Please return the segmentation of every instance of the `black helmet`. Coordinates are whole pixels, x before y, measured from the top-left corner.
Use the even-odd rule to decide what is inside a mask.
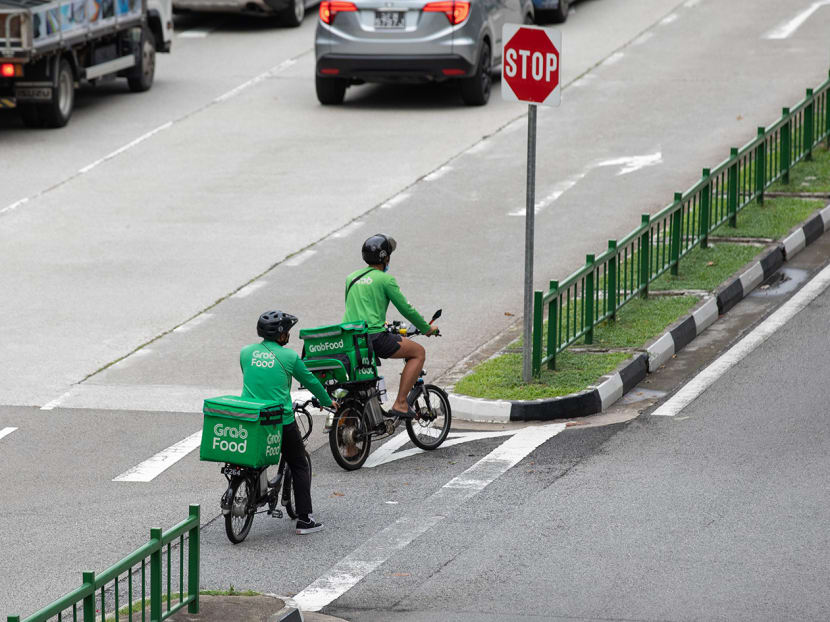
[[[380,264],[384,262],[396,248],[397,244],[393,238],[382,234],[375,234],[367,239],[363,244],[362,249],[362,255],[363,259],[367,264],[372,265]]]
[[[264,339],[274,340],[281,334],[286,333],[298,322],[298,318],[292,315],[284,313],[281,311],[267,311],[260,316],[257,323],[257,334]]]

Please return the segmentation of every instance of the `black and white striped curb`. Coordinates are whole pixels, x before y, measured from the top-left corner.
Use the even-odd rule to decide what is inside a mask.
[[[578,393],[556,398],[523,401],[491,400],[470,397],[453,393],[449,394],[453,417],[462,420],[485,422],[533,421],[570,418],[603,412],[651,373],[663,365],[751,292],[778,271],[784,263],[830,230],[830,203],[818,213],[790,234],[778,245],[767,250],[745,270],[716,290],[715,295],[704,298],[691,313],[674,324],[662,335],[648,344],[645,352],[625,362],[613,373],[600,379],[599,384]]]

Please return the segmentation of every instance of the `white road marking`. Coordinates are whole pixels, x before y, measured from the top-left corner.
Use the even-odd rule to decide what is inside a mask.
[[[423,177],[424,181],[430,182],[439,179],[444,176],[452,170],[451,166],[445,164],[439,168]]]
[[[698,5],[700,5],[699,4],[701,0],[687,0],[687,2],[685,2],[683,6],[686,8],[692,8]]]
[[[42,410],[52,410],[58,406],[67,398],[74,392],[74,387],[57,398],[49,402],[40,408]]]
[[[808,8],[803,11],[790,20],[781,24],[763,36],[763,38],[771,40],[779,40],[788,38],[793,34],[816,12],[821,8],[826,6],[830,6],[830,0],[820,0],[815,2]]]
[[[406,432],[401,432],[370,455],[363,468],[370,468],[426,452],[425,450],[418,448],[412,448],[402,451],[396,451],[410,440]],[[450,432],[445,441],[439,448],[431,451],[431,454],[452,446],[473,441],[514,435],[516,430],[508,431],[457,433]],[[441,431],[435,430],[436,435]]]
[[[417,537],[426,532],[445,518],[430,511],[430,501],[435,502],[442,508],[447,508],[464,502],[482,490],[500,476],[519,462],[537,447],[565,429],[565,423],[522,428],[508,440],[464,472],[447,483],[427,500],[426,507],[419,513],[402,517],[394,523],[369,539],[294,597],[299,607],[307,611],[318,611],[341,596],[385,562],[396,552],[404,548]]]
[[[332,233],[330,237],[335,238],[344,238],[348,236],[363,226],[365,222],[359,221],[354,221],[339,230]]]
[[[7,436],[18,429],[17,427],[4,427],[6,428],[0,429],[0,439],[5,438],[3,437]]]
[[[535,207],[535,213],[538,214],[548,207],[562,196],[566,192],[575,186],[579,181],[585,177],[590,169],[585,170],[587,171],[578,174],[564,181],[555,184],[551,192],[541,199],[536,202]],[[526,212],[526,208],[521,208],[508,213],[509,216],[525,216]]]
[[[78,170],[80,174],[85,174],[99,165],[125,152],[143,142],[158,133],[169,128],[173,125],[172,120],[146,133],[127,144],[94,162]]]
[[[258,280],[245,286],[230,297],[235,298],[244,298],[248,296],[258,290],[268,285],[268,282],[263,280]]]
[[[172,331],[175,333],[182,333],[187,332],[209,320],[214,315],[211,313],[202,313],[181,325],[177,327]],[[147,348],[143,348],[131,356],[141,353],[144,353]]]
[[[260,82],[276,75],[296,64],[296,58],[288,59],[266,71],[260,74],[214,99],[211,103],[220,103],[229,100],[248,88]]]
[[[609,56],[602,62],[602,66],[610,66],[616,64],[624,58],[624,52],[615,52]]]
[[[178,38],[205,38],[212,32],[216,29],[217,25],[207,26],[195,28],[190,29],[179,32],[177,35]]]
[[[230,99],[249,87],[266,79],[274,76],[295,64],[297,58],[309,52],[304,51],[296,57],[285,61],[218,97],[204,105],[158,127],[146,133],[129,143],[94,162],[80,169],[75,173],[42,190],[0,209],[0,215],[13,211],[23,205],[35,200],[57,188],[90,171],[105,162],[120,155],[153,136],[179,122],[207,109],[216,104],[221,103]]]
[[[583,76],[571,84],[572,87],[579,88],[589,85],[592,82],[596,80],[596,74],[592,73],[588,73]]]
[[[116,477],[111,481],[138,482],[149,482],[173,465],[199,446],[201,441],[202,431],[200,430]]]
[[[641,35],[632,42],[632,45],[640,45],[645,43],[654,37],[654,33],[651,31],[647,31]]]
[[[678,15],[674,13],[667,16],[661,20],[660,25],[668,25],[678,20]]]
[[[390,209],[395,207],[410,197],[410,193],[406,192],[401,192],[388,200],[381,205],[381,209]]]
[[[731,368],[741,361],[807,306],[830,286],[830,266],[827,266],[796,294],[750,333],[711,364],[651,414],[655,416],[675,416],[694,400]]]
[[[295,267],[300,265],[309,259],[316,254],[315,250],[308,249],[297,254],[293,256],[284,262],[284,266]]]
[[[599,163],[595,166],[603,167],[612,166],[621,166],[620,171],[616,174],[619,176],[625,175],[647,167],[657,165],[662,163],[662,153],[658,151],[656,153],[640,156],[629,156],[606,160]]]

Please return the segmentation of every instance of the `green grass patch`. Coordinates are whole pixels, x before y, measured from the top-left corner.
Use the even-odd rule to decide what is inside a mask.
[[[825,203],[820,200],[809,200],[786,197],[771,199],[766,199],[763,205],[753,202],[744,208],[737,216],[737,228],[732,228],[723,223],[711,236],[759,238],[770,238],[775,239],[783,237],[795,226],[804,221],[816,210],[824,207]]]
[[[650,289],[654,291],[692,289],[712,291],[763,250],[756,246],[726,243],[711,243],[707,249],[695,248],[680,260],[679,275],[673,276],[669,271],[650,284]]]
[[[830,193],[830,153],[826,147],[818,147],[813,150],[813,159],[809,161],[803,160],[790,170],[790,183],[777,182],[770,187],[768,191],[783,192],[823,192]]]
[[[475,368],[471,374],[461,379],[456,385],[454,391],[465,395],[490,399],[525,400],[563,396],[580,391],[597,381],[599,377],[612,371],[623,361],[631,356],[626,352],[603,353],[575,353],[566,351],[557,356],[557,370],[549,370],[543,367],[541,377],[528,384],[522,381],[522,354],[504,354],[484,362]]]
[[[630,301],[618,311],[616,321],[606,321],[594,328],[593,347],[618,348],[622,347],[637,348],[642,347],[646,342],[662,333],[670,325],[692,310],[699,300],[696,296],[652,296],[647,299],[637,298]]]

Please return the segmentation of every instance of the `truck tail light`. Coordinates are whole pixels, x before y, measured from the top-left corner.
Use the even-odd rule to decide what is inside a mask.
[[[337,13],[344,12],[356,12],[357,8],[355,4],[351,2],[340,0],[325,0],[320,4],[319,15],[322,22],[328,24],[332,23]]]
[[[461,0],[440,0],[442,1],[430,2],[423,7],[423,12],[440,12],[445,14],[452,25],[456,25],[461,23],[467,19],[470,9],[470,2]]]
[[[22,65],[10,63],[3,63],[0,67],[0,76],[6,78],[19,77],[23,75],[22,69]]]

